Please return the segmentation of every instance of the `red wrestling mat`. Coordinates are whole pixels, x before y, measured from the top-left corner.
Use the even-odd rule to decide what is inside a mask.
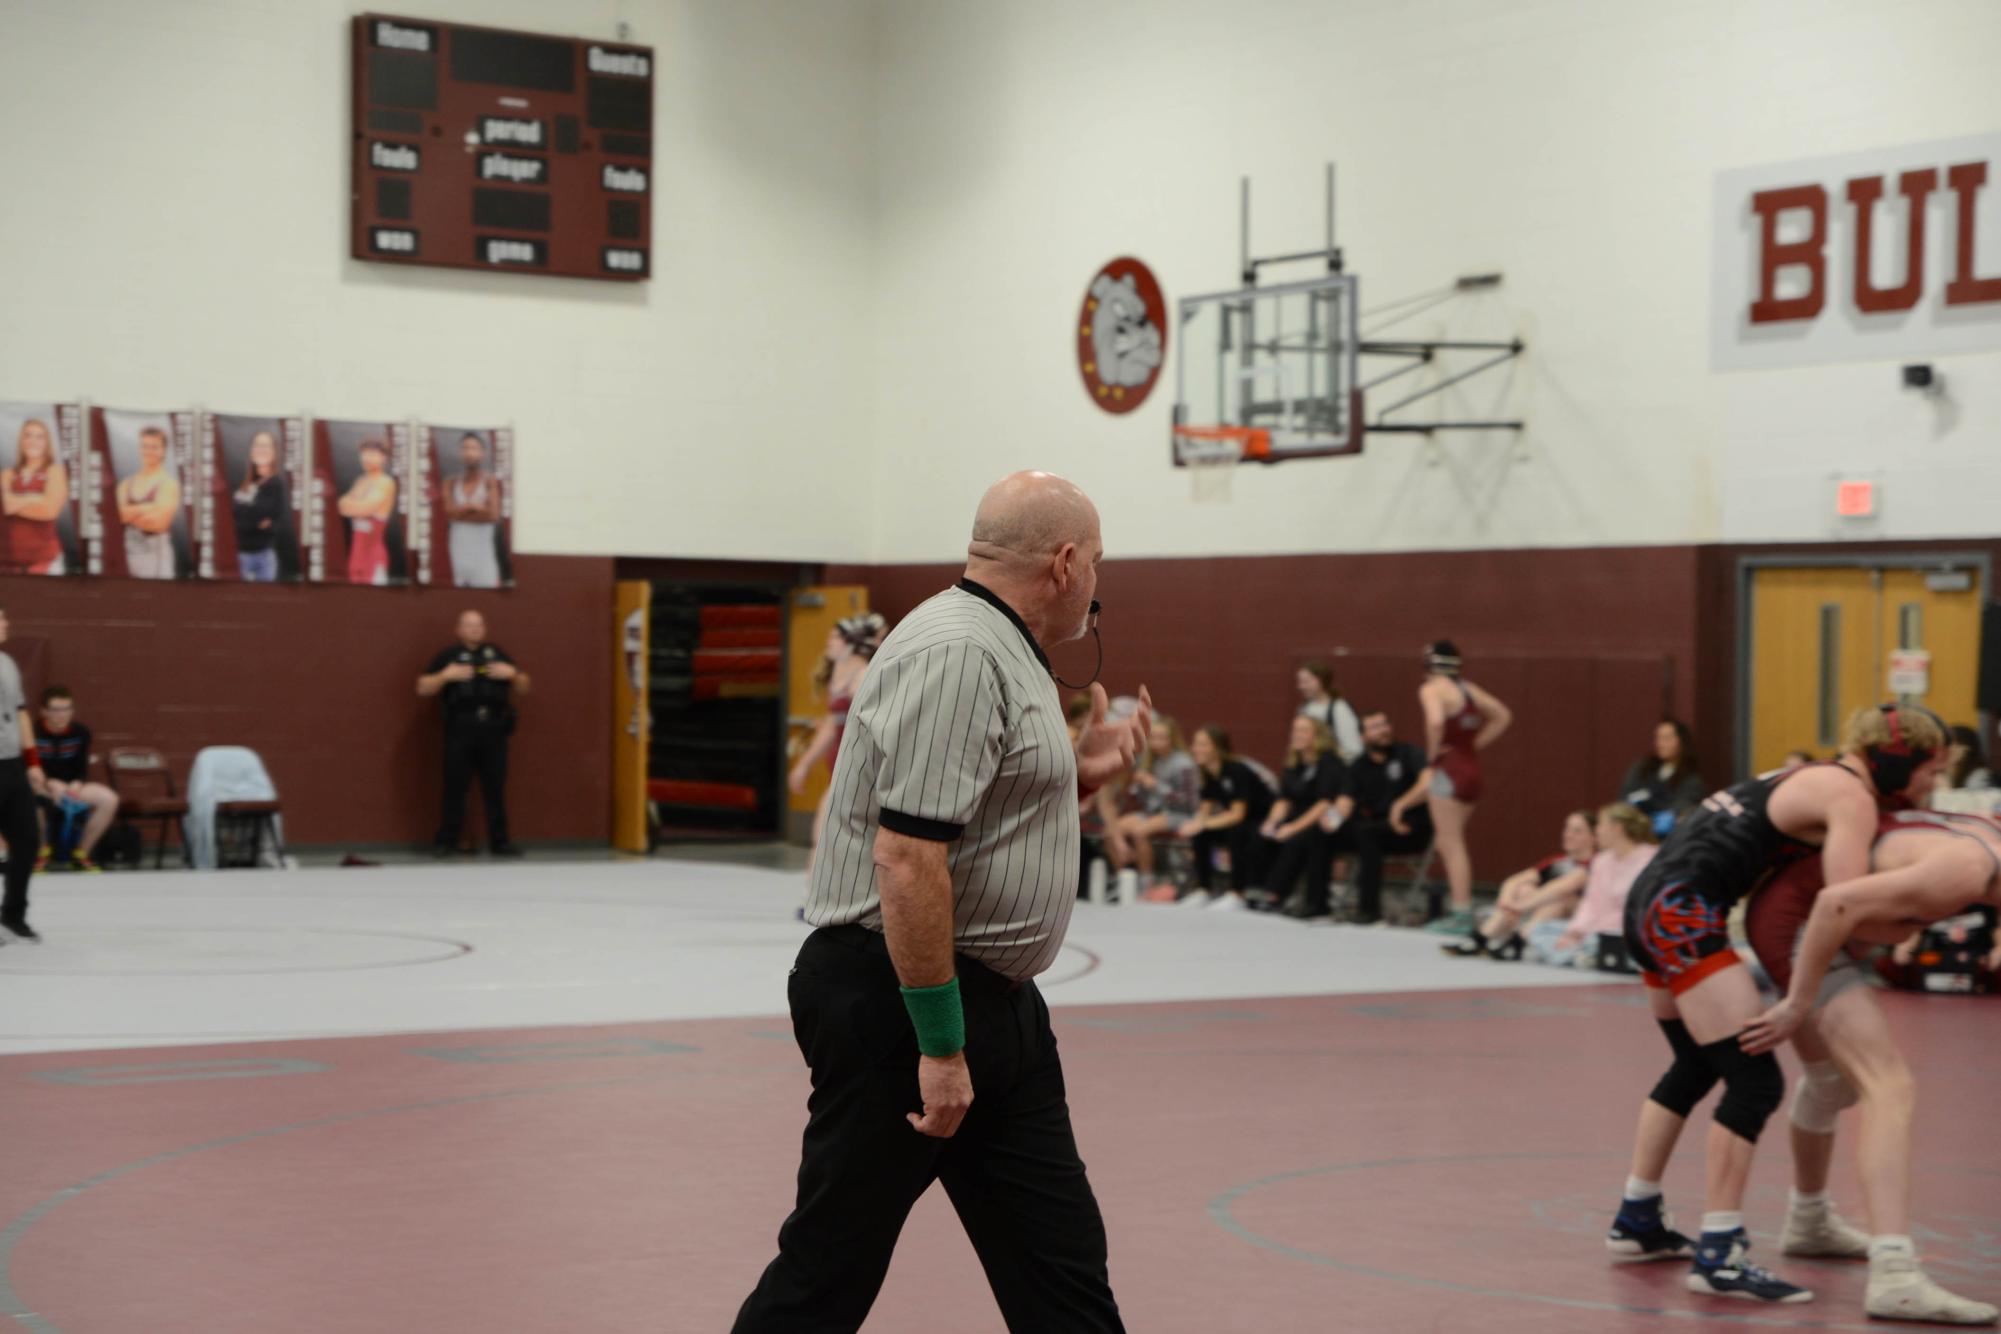
[[[0,1174],[0,1315],[42,1332],[723,1331],[769,1256],[792,1189],[805,1076],[783,1020],[761,1019],[72,1053],[0,1058],[6,1170]],[[1765,1261],[1820,1291],[1814,1304],[1778,1309],[1700,1299],[1682,1289],[1682,1266],[1612,1267],[1599,1242],[1625,1171],[1631,1119],[1665,1052],[1633,986],[1077,1008],[1057,1012],[1079,1136],[1110,1226],[1114,1283],[1133,1332],[1874,1329],[1860,1315],[1861,1266],[1782,1261],[1775,1252],[1788,1172],[1782,1123],[1766,1134],[1749,1215]],[[1887,996],[1921,1081],[1917,1240],[1935,1277],[1973,1297],[2001,1296],[2001,1168],[1993,1112],[2001,1083],[1993,1001]],[[936,1191],[916,1209],[869,1329],[887,1334],[985,1334],[1002,1326],[950,1208]],[[1669,1177],[1669,1205],[1693,1222],[1701,1167],[1692,1135]],[[1858,1220],[1862,1210],[1844,1150],[1836,1198]]]

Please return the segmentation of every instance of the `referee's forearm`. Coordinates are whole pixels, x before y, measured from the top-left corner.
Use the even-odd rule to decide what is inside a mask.
[[[952,889],[947,857],[949,844],[908,837],[887,829],[878,829],[874,859],[886,941],[901,983],[907,987],[940,986],[955,977]]]

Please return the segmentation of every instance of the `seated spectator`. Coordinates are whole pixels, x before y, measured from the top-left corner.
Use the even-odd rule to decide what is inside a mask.
[[[1107,832],[1108,823],[1100,818],[1107,802],[1115,803],[1123,793],[1125,784],[1123,779],[1107,784],[1095,793],[1080,800],[1080,826],[1078,895],[1083,898],[1088,892],[1092,864],[1099,854],[1099,847]],[[1090,716],[1092,701],[1087,692],[1072,693],[1065,706],[1066,723],[1069,739],[1073,746]],[[796,764],[793,773],[797,776],[802,770]]]
[[[1331,851],[1353,853],[1356,863],[1356,922],[1371,923],[1381,920],[1381,891],[1385,861],[1390,856],[1426,853],[1431,848],[1432,832],[1424,785],[1425,759],[1418,747],[1397,740],[1387,712],[1373,709],[1362,716],[1364,752],[1349,768],[1348,801],[1336,801],[1323,818],[1322,829],[1331,835]]]
[[[1950,729],[1949,763],[1936,780],[1937,790],[1991,790],[1995,785],[1993,775],[1986,766],[1978,732],[1964,725],[1954,725]]]
[[[1072,694],[1065,706],[1066,725],[1070,739],[1074,743],[1090,716],[1093,707],[1092,698],[1088,693],[1078,692]]]
[[[1949,936],[1955,932],[1950,923],[1933,923],[1919,929],[1876,959],[1876,971],[1890,985],[1903,989],[1925,991],[1927,969],[1919,960],[1927,944],[1938,945],[1937,935],[1943,927]],[[1974,962],[1973,987],[1975,992],[2001,992],[2001,924],[1991,906],[1981,905],[1972,910],[1982,921],[1974,931],[1960,925],[1964,943],[1986,952]]]
[[[1544,921],[1529,932],[1528,953],[1536,961],[1559,966],[1590,967],[1595,961],[1600,934],[1623,935],[1625,901],[1637,877],[1659,850],[1651,821],[1629,803],[1613,803],[1599,809],[1596,830],[1598,853],[1592,858],[1587,885],[1576,912],[1566,921]]]
[[[1655,832],[1664,836],[1682,813],[1700,804],[1710,791],[1698,771],[1691,730],[1679,720],[1665,719],[1656,726],[1651,752],[1630,765],[1616,799],[1636,808],[1653,822]]]
[[[75,702],[68,688],[53,684],[42,691],[35,739],[47,779],[47,800],[42,804],[43,844],[37,867],[45,866],[50,855],[52,823],[81,819],[82,825],[70,845],[64,868],[86,872],[98,872],[92,853],[115,819],[120,799],[107,785],[90,781],[91,730],[77,720]]]
[[[1186,748],[1178,725],[1171,717],[1155,716],[1147,750],[1121,792],[1110,783],[1095,796],[1103,827],[1105,856],[1114,874],[1132,865],[1142,881],[1151,882],[1155,866],[1155,840],[1174,837],[1181,826],[1194,819],[1201,803],[1202,776]]]
[[[1247,908],[1245,893],[1254,882],[1253,862],[1257,845],[1256,832],[1274,799],[1266,781],[1234,754],[1228,731],[1214,724],[1199,728],[1189,751],[1201,774],[1200,801],[1195,815],[1181,825],[1178,834],[1191,841],[1194,858],[1195,887],[1179,901],[1186,906],[1203,906],[1229,911]],[[1215,852],[1226,848],[1230,856],[1231,889],[1221,894],[1212,893]]]
[[[1352,762],[1363,750],[1360,722],[1352,705],[1347,702],[1335,687],[1332,667],[1322,659],[1306,662],[1296,673],[1296,684],[1302,700],[1298,713],[1320,723],[1330,731],[1335,751],[1344,764]]]
[[[1260,897],[1274,908],[1296,894],[1302,872],[1320,889],[1320,901],[1324,907],[1332,856],[1329,837],[1320,829],[1321,819],[1346,790],[1346,769],[1335,752],[1335,740],[1325,725],[1302,713],[1293,718],[1285,771],[1279,781],[1279,795],[1260,826],[1260,858],[1269,868]]]
[[[1586,887],[1590,864],[1597,851],[1594,826],[1596,814],[1588,808],[1572,812],[1565,820],[1560,842],[1561,852],[1509,877],[1501,886],[1495,907],[1473,937],[1441,946],[1448,953],[1466,958],[1488,953],[1507,959],[1519,959],[1525,947],[1524,932],[1548,920],[1570,918]]]

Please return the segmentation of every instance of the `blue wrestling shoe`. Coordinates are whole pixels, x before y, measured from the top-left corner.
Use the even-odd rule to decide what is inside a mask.
[[[1691,1239],[1671,1227],[1671,1218],[1662,1211],[1660,1197],[1656,1197],[1645,1201],[1624,1200],[1606,1237],[1606,1246],[1616,1263],[1634,1263],[1671,1259],[1689,1259],[1695,1254],[1695,1246]]]
[[[1749,1236],[1741,1229],[1733,1234],[1705,1235],[1686,1282],[1689,1290],[1701,1294],[1753,1300],[1777,1304],[1794,1304],[1812,1301],[1813,1292],[1790,1283],[1748,1261]],[[1726,1239],[1728,1248],[1717,1263],[1705,1263],[1705,1255],[1722,1249]]]

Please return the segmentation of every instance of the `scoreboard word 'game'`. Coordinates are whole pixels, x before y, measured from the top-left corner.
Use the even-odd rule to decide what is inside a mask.
[[[649,277],[654,52],[650,48],[369,14],[353,19],[352,256],[365,260],[528,272],[631,281]]]

